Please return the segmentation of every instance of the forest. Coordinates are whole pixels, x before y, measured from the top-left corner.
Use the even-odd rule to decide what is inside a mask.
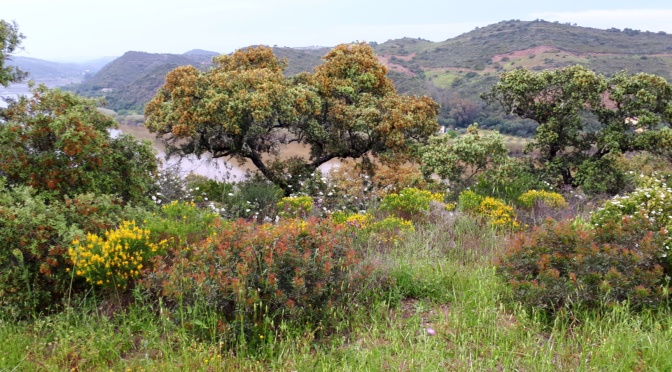
[[[286,75],[287,62],[265,46],[250,47],[214,57],[208,69],[179,65],[165,74],[162,85],[144,108],[145,127],[161,141],[169,157],[246,160],[255,166],[245,179],[208,178],[165,166],[151,143],[126,134],[111,135],[119,124],[101,109],[101,100],[30,83],[32,94],[11,99],[0,111],[0,340],[0,370],[594,370],[669,370],[672,366],[672,311],[670,304],[672,200],[672,87],[663,76],[649,73],[601,73],[577,63],[548,69],[502,69],[496,83],[478,94],[484,105],[498,107],[512,117],[534,123],[534,131],[521,149],[498,133],[471,122],[465,130],[440,133],[441,103],[426,95],[401,94],[372,46],[364,42],[331,47],[313,70]],[[0,21],[0,85],[26,80],[27,74],[8,62],[24,38],[15,22]],[[281,157],[282,147],[295,142],[307,148],[306,156]],[[334,158],[341,162],[324,173],[319,167]]]

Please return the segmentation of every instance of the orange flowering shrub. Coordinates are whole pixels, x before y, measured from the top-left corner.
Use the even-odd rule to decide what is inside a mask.
[[[498,271],[512,287],[514,298],[529,306],[552,313],[562,308],[584,307],[597,308],[629,300],[632,308],[640,308],[646,305],[654,306],[665,301],[663,268],[657,264],[657,245],[651,234],[642,237],[635,227],[626,222],[619,224],[613,224],[604,229],[593,229],[589,226],[568,221],[558,222],[550,220],[544,227],[536,227],[530,232],[519,233],[510,242],[498,265]]]
[[[353,236],[344,225],[310,219],[306,220],[282,220],[277,224],[267,224],[259,225],[241,220],[225,225],[202,242],[172,259],[163,257],[156,260],[154,273],[141,282],[144,286],[170,303],[189,306],[200,303],[216,309],[222,316],[219,332],[232,336],[234,331],[239,338],[241,328],[247,337],[254,339],[253,335],[266,334],[268,327],[278,327],[282,321],[298,321],[327,322],[332,310],[346,303],[347,299],[356,293],[358,286],[372,269],[360,266],[360,253],[353,248]]]

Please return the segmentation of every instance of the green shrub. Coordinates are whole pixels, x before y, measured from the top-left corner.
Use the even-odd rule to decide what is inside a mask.
[[[200,243],[187,250],[182,250],[171,257],[156,258],[155,273],[142,280],[143,286],[176,307],[205,306],[216,310],[222,317],[220,327],[214,331],[230,341],[243,339],[252,342],[268,332],[283,333],[282,323],[302,324],[309,322],[327,327],[334,310],[348,305],[348,301],[356,294],[362,279],[368,275],[369,269],[359,267],[360,255],[353,247],[353,238],[345,226],[311,219],[307,221],[295,220],[281,220],[277,225],[269,224],[258,225],[241,220],[223,226]]]
[[[277,205],[278,210],[281,217],[290,218],[306,218],[312,209],[313,207],[313,202],[311,197],[307,196],[296,196],[294,197],[285,197],[280,200]]]
[[[498,271],[509,283],[513,290],[513,297],[527,305],[552,314],[562,308],[591,308],[598,309],[628,300],[632,309],[658,305],[665,301],[663,286],[663,269],[657,263],[655,242],[650,234],[641,238],[637,237],[637,231],[626,224],[614,224],[595,230],[585,225],[569,221],[557,222],[550,220],[545,226],[535,228],[530,232],[520,233],[510,241],[498,265]],[[605,234],[609,234],[610,243],[605,241]]]
[[[604,206],[595,211],[591,216],[590,223],[599,228],[603,228],[607,226],[621,224],[626,218],[631,226],[636,226],[638,231],[638,237],[643,237],[650,232],[658,243],[658,255],[668,268],[672,267],[672,254],[670,250],[672,246],[672,238],[669,233],[672,229],[672,190],[663,182],[655,178],[641,177],[640,186],[632,192],[622,196],[616,196],[605,202]]]
[[[408,220],[422,221],[428,214],[430,210],[430,204],[432,201],[442,203],[444,198],[444,194],[436,193],[411,187],[401,190],[398,194],[394,193],[386,195],[382,200],[380,207],[381,211],[387,211],[400,218]]]
[[[147,218],[143,222],[144,228],[150,231],[152,236],[151,241],[155,243],[166,240],[171,247],[186,247],[192,244],[199,242],[204,239],[214,230],[215,222],[218,218],[216,214],[206,209],[200,209],[192,202],[187,202],[174,201],[161,207],[160,211]]]
[[[83,281],[73,280],[67,269],[71,264],[67,251],[71,241],[87,232],[99,233],[114,226],[120,221],[124,211],[120,206],[121,200],[110,196],[95,196],[91,194],[80,195],[60,201],[46,198],[30,187],[18,186],[11,189],[5,188],[4,181],[0,181],[0,308],[13,315],[23,317],[35,312],[47,311],[61,305],[61,299],[70,291],[75,292],[83,288]]]

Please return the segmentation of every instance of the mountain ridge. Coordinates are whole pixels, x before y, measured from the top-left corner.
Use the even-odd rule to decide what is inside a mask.
[[[505,114],[484,106],[478,96],[494,84],[502,72],[518,68],[537,70],[554,69],[576,64],[580,64],[605,75],[610,75],[622,70],[654,73],[672,81],[672,35],[628,29],[599,29],[539,20],[531,21],[508,20],[481,27],[446,40],[437,42],[416,38],[391,39],[383,43],[370,43],[382,63],[388,67],[389,75],[401,93],[430,95],[442,105],[440,120],[443,125],[460,127],[477,120],[488,126],[513,134],[525,135],[530,133],[531,129],[514,123]],[[139,52],[128,52],[107,65],[91,78],[75,88],[81,94],[93,96],[105,96],[109,107],[116,110],[130,110],[141,112],[144,105],[162,84],[166,73],[179,65],[190,64],[206,70],[216,52],[194,49],[183,54],[158,54]],[[310,71],[321,62],[321,58],[331,47],[290,48],[277,46],[272,49],[279,58],[286,58],[288,62],[286,74],[291,76],[303,71]]]

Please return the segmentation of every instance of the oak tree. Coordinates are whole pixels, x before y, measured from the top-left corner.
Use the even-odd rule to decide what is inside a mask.
[[[596,192],[618,193],[620,177],[618,168],[614,163],[616,155],[638,150],[663,151],[652,139],[665,134],[664,127],[672,120],[672,87],[661,77],[642,73],[630,76],[622,72],[610,79],[577,65],[562,69],[537,72],[521,69],[502,74],[501,80],[487,93],[482,96],[488,103],[499,102],[508,113],[536,121],[539,125],[528,148],[528,154],[534,154],[540,169],[552,176],[561,177],[561,184],[573,186],[584,186]]]
[[[268,47],[253,47],[215,58],[213,68],[205,73],[191,66],[177,68],[167,75],[165,84],[145,109],[147,128],[163,139],[170,154],[221,157],[232,157],[241,160],[249,159],[259,171],[289,194],[297,190],[299,178],[312,172],[321,165],[334,158],[358,158],[372,156],[399,162],[408,159],[427,138],[439,128],[436,119],[438,105],[429,98],[398,95],[391,80],[386,76],[387,70],[378,60],[369,45],[361,44],[338,45],[324,57],[324,62],[312,74],[304,73],[290,79],[282,75],[287,62],[278,60]],[[282,145],[291,142],[306,144],[310,150],[309,159],[294,158],[279,162],[276,157]]]

